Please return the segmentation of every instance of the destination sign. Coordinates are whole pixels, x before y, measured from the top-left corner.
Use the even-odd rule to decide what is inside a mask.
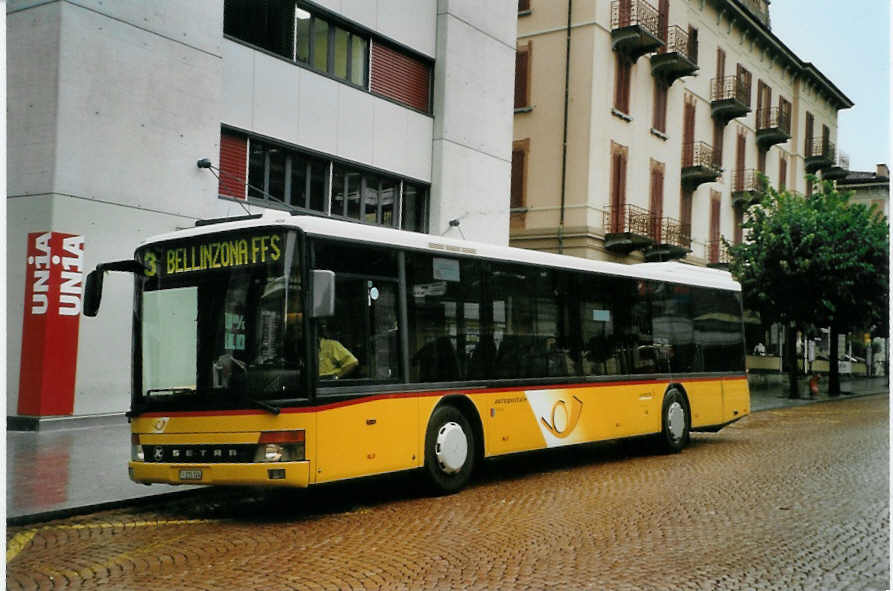
[[[180,241],[148,248],[142,254],[145,275],[149,277],[175,275],[220,269],[231,269],[276,263],[282,258],[282,235],[277,232],[245,236],[241,235],[226,237],[219,235],[204,237],[186,242]]]

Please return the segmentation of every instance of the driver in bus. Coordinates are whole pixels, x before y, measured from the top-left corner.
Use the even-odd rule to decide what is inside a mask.
[[[339,379],[347,376],[353,372],[359,365],[358,359],[342,344],[334,339],[328,338],[325,324],[319,323],[319,379]]]

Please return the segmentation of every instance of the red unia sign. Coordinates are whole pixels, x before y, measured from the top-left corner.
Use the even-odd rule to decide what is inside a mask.
[[[27,259],[18,414],[32,416],[69,415],[73,413],[80,313],[82,304],[84,236],[51,232],[41,232],[28,234]]]

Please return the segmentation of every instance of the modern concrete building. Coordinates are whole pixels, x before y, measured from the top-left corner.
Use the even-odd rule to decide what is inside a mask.
[[[100,262],[128,258],[145,236],[193,225],[196,219],[238,215],[267,208],[294,209],[437,234],[451,232],[487,242],[507,243],[512,127],[512,89],[517,0],[426,0],[334,0],[105,2],[101,0],[9,0],[5,5],[8,42],[8,252],[7,413],[30,427],[49,414],[83,416],[122,412],[129,403],[132,287],[126,276],[108,277],[101,318],[79,320],[82,275]]]
[[[846,172],[836,165],[837,113],[854,104],[812,64],[795,55],[770,29],[768,0],[629,0],[521,0],[518,16],[511,231],[512,245],[600,259],[627,262],[678,259],[694,264],[722,266],[726,259],[720,240],[740,241],[742,219],[764,173],[770,184],[809,194],[806,173],[837,179]]]

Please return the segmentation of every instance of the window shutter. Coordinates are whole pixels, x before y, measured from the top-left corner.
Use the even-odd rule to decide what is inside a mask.
[[[511,199],[510,206],[512,209],[524,207],[524,183],[525,177],[524,172],[526,153],[524,150],[513,150],[512,154],[511,169]]]
[[[529,50],[525,48],[516,51],[515,84],[514,107],[518,108],[529,106],[528,83],[529,61]]]
[[[814,121],[813,116],[810,112],[806,112],[805,125],[805,156],[811,156],[812,138],[814,129]]]
[[[247,138],[222,129],[221,135],[219,169],[220,168],[218,195],[246,199],[247,144]]]
[[[430,112],[430,92],[431,66],[424,61],[405,54],[384,44],[373,41],[371,45],[370,88],[371,92],[389,98],[426,113]]]
[[[783,153],[780,157],[779,166],[779,184],[778,186],[779,190],[784,190],[786,186],[787,166],[787,160]]]

